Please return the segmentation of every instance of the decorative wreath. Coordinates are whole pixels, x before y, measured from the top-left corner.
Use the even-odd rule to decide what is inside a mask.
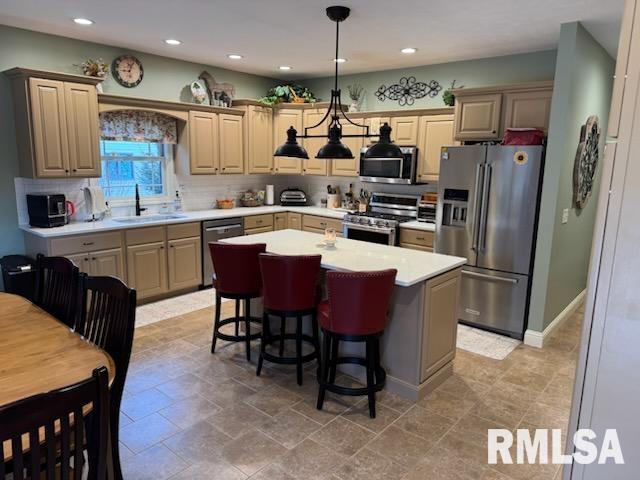
[[[398,102],[400,106],[409,106],[414,104],[415,100],[427,96],[431,98],[435,97],[442,90],[442,86],[434,79],[427,83],[421,82],[417,82],[414,76],[402,77],[398,83],[387,86],[383,84],[378,89],[375,94],[379,101],[384,101],[387,99]]]
[[[597,115],[590,115],[585,124],[581,127],[580,140],[577,150],[575,159],[573,177],[573,198],[575,207],[579,209],[583,209],[592,193],[594,180],[599,158],[599,144],[601,131],[599,125],[599,120]]]

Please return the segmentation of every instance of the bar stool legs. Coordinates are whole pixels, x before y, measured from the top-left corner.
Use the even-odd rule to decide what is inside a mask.
[[[211,354],[215,353],[215,349],[218,338],[228,341],[235,342],[241,341],[246,343],[246,356],[248,361],[251,361],[251,341],[260,338],[261,333],[251,333],[251,323],[261,324],[260,319],[251,316],[250,307],[251,297],[241,296],[232,296],[224,298],[231,298],[235,300],[235,317],[220,320],[221,310],[221,302],[222,296],[217,290],[216,295],[215,316],[211,349]],[[235,335],[230,335],[220,332],[220,328],[231,323],[235,324]],[[244,322],[245,327],[245,331],[242,336],[239,330],[240,322]],[[240,317],[240,302],[244,300],[244,315]]]
[[[322,410],[327,390],[339,394],[352,396],[367,395],[368,399],[370,418],[375,418],[376,414],[375,403],[375,393],[385,388],[386,373],[380,364],[379,339],[381,334],[367,335],[360,336],[335,334],[323,329],[323,344],[319,382],[319,388],[316,408]],[[335,384],[336,369],[338,364],[356,364],[366,367],[366,387],[358,388],[345,387]],[[345,356],[339,356],[339,344],[340,340],[354,342],[365,342],[366,358]]]

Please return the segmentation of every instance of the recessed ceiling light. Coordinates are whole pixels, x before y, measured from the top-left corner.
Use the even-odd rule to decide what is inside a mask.
[[[290,70],[293,68],[290,66],[286,65],[283,65],[279,66],[279,69],[282,70]]]
[[[401,49],[401,53],[406,54],[412,54],[416,52],[417,50],[417,49],[412,47],[409,47]]]
[[[73,20],[76,24],[83,25],[92,25],[94,22],[92,20],[84,18],[74,18]]]
[[[333,60],[335,61],[333,62],[340,63],[344,63],[348,60],[344,58],[337,58]]]
[[[229,59],[238,60],[243,58],[243,56],[238,54],[228,54],[227,56]]]
[[[174,46],[180,45],[182,43],[180,40],[174,39],[166,39],[164,40],[166,44]]]

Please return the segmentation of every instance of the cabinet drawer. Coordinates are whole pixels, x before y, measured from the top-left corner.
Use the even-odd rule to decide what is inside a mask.
[[[157,242],[163,242],[165,239],[165,226],[160,226],[156,227],[151,227],[126,230],[126,242],[127,246],[134,245]]]
[[[244,222],[245,230],[250,229],[260,228],[267,227],[273,227],[273,214],[264,214],[260,215],[256,215],[245,217]]]
[[[290,212],[288,212],[287,217],[288,217],[287,226],[290,229],[302,230],[302,214],[298,213]]]
[[[185,238],[194,237],[200,237],[200,222],[194,222],[192,223],[188,223],[172,225],[167,225],[167,239],[169,240]]]
[[[334,228],[338,234],[342,231],[342,221],[338,219],[309,215],[303,215],[303,227],[308,228],[319,229],[323,231],[327,228]]]
[[[271,224],[270,226],[258,227],[249,229],[245,229],[245,235],[250,235],[269,232],[273,231],[273,227]]]
[[[400,243],[400,247],[405,248],[423,251],[433,253],[434,251],[433,247],[431,247],[420,245],[408,243]]]
[[[409,244],[417,246],[426,247],[433,247],[434,243],[434,234],[433,232],[400,228],[400,244]]]
[[[57,238],[51,240],[51,255],[66,255],[91,251],[112,249],[113,248],[118,248],[122,246],[122,235],[120,231],[106,233]]]

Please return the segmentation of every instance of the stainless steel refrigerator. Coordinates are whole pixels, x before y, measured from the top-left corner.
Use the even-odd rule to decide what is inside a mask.
[[[528,308],[537,223],[541,176],[544,154],[543,146],[523,146],[474,145],[443,148],[438,188],[436,242],[436,253],[467,257],[467,264],[463,267],[459,312],[461,322],[521,339],[523,339]]]

